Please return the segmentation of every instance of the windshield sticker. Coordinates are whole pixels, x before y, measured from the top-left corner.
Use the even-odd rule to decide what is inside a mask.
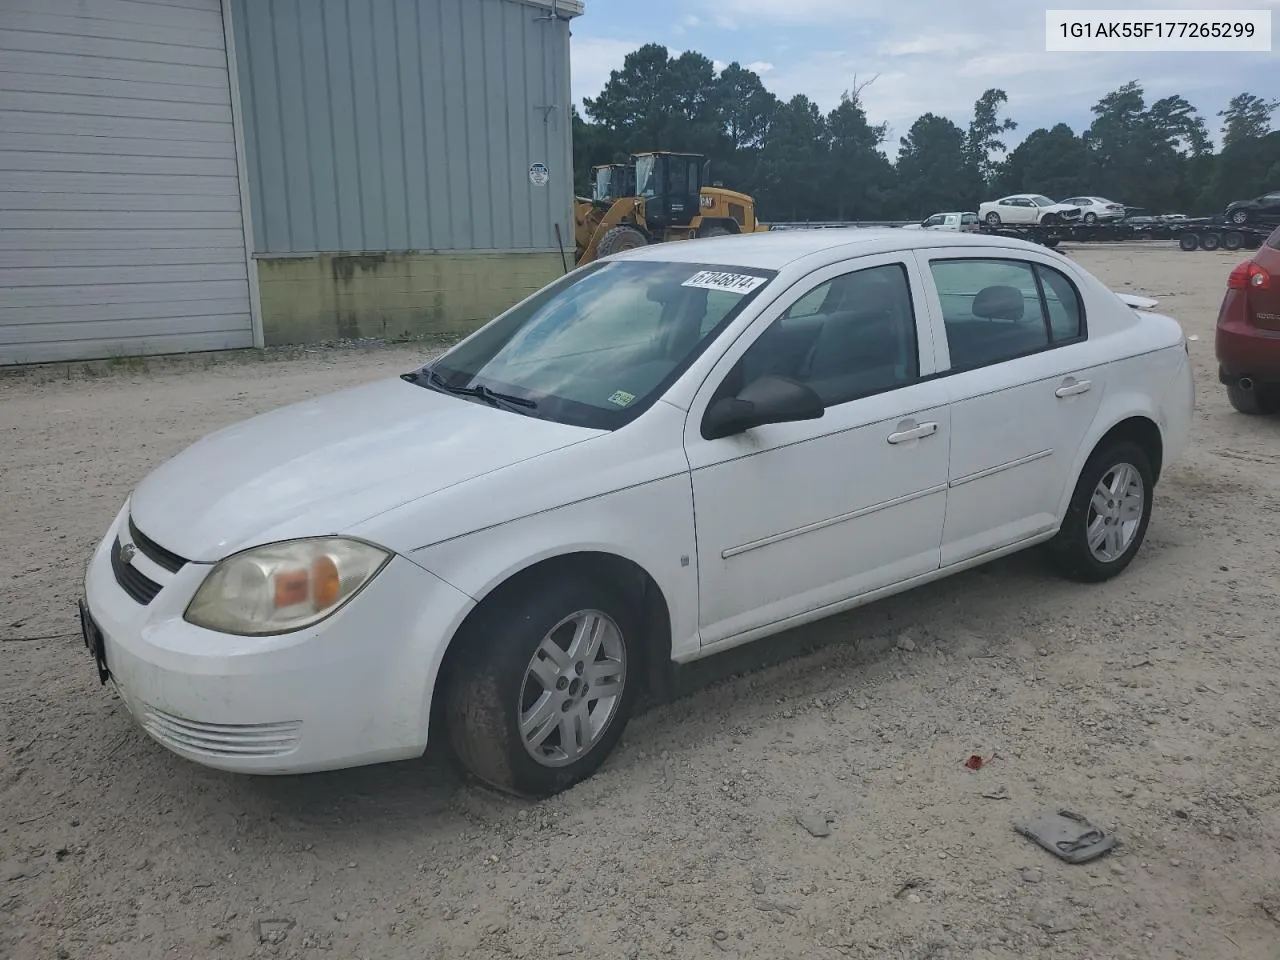
[[[724,291],[743,294],[751,292],[768,281],[764,278],[750,275],[711,271],[701,271],[681,284],[685,287]]]
[[[629,406],[635,399],[634,394],[619,390],[609,398],[609,402],[618,406],[623,407]]]

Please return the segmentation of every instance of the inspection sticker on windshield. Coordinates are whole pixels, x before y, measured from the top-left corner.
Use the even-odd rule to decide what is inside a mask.
[[[684,282],[681,286],[746,294],[767,282],[765,278],[749,275],[714,271],[701,271]]]
[[[630,405],[635,399],[634,394],[619,390],[609,398],[609,402],[622,407]]]

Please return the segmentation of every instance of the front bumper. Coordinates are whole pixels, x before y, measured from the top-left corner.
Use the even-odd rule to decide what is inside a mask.
[[[432,689],[449,638],[475,601],[405,559],[396,556],[371,583],[337,613],[313,627],[274,637],[234,637],[190,625],[181,615],[211,566],[192,562],[170,577],[150,604],[142,605],[120,587],[111,563],[111,547],[126,521],[123,510],[90,562],[85,582],[87,608],[102,635],[107,670],[131,714],[149,735],[174,752],[204,765],[234,772],[266,774],[299,773],[416,757],[426,748]]]

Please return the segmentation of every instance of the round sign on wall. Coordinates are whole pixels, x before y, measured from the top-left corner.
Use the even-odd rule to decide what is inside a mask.
[[[539,162],[533,162],[529,168],[529,178],[531,183],[536,186],[545,186],[549,183],[550,177],[550,172],[548,167],[545,163]]]

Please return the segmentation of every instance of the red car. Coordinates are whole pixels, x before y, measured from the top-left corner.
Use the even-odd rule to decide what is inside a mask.
[[[1270,414],[1280,412],[1280,228],[1276,228],[1252,259],[1240,264],[1230,273],[1217,324],[1215,343],[1220,382],[1226,385],[1230,402],[1237,411],[1247,414]]]

